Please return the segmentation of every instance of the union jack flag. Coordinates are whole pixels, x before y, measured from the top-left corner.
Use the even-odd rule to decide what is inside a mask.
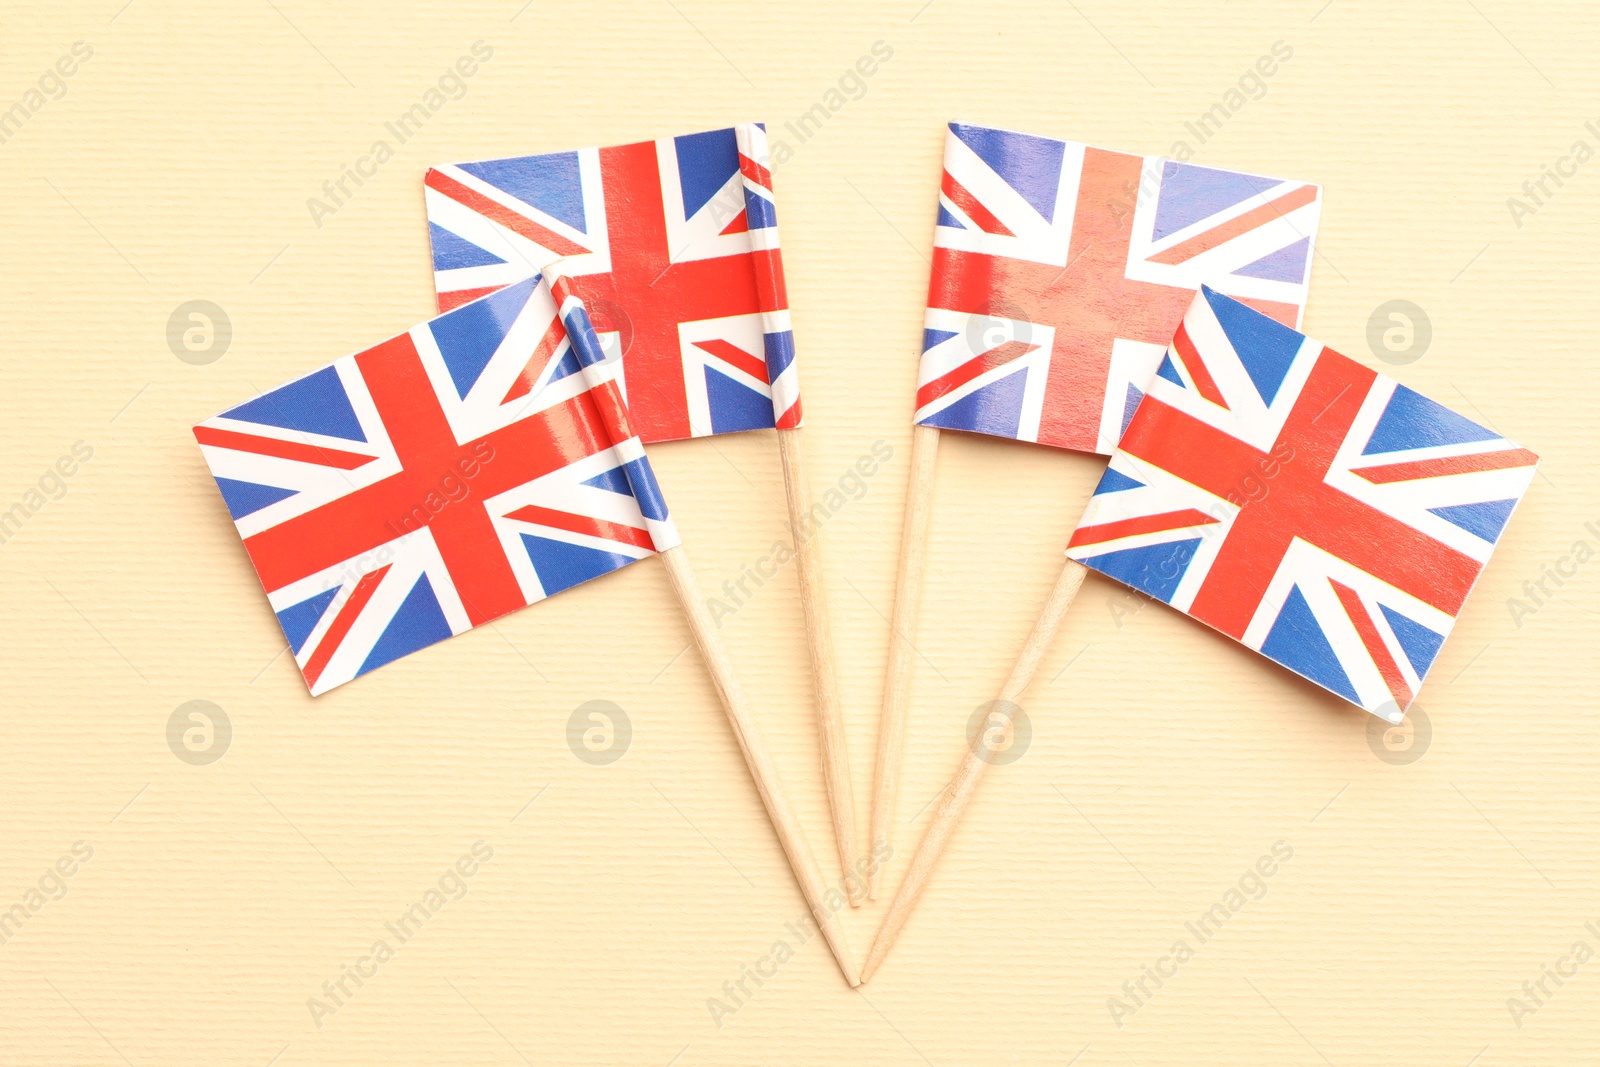
[[[978,126],[951,123],[947,135],[915,417],[918,423],[1110,454],[1197,288],[1207,282],[1290,326],[1297,326],[1306,300],[1311,250],[1322,206],[1319,187]]]
[[[679,543],[639,438],[610,433],[609,408],[622,404],[610,377],[587,374],[557,312],[548,284],[533,276],[205,420],[193,431],[313,696],[421,648]]]
[[[425,193],[440,311],[526,278],[563,256],[603,345],[624,357],[620,381],[641,439],[651,442],[801,423],[801,411],[764,127],[748,125],[625,145],[440,166],[426,172]]]
[[[1067,549],[1068,556],[1173,606],[1369,711],[1397,723],[1414,698],[1536,468],[1536,455],[1392,380],[1209,288],[1203,288],[1183,318]]]

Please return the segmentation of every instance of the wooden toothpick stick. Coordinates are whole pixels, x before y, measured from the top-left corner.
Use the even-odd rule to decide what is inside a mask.
[[[810,492],[799,428],[777,429],[812,672],[824,783],[828,796],[833,829],[847,894],[852,906],[859,906],[866,896],[858,865],[857,834],[851,770],[841,701],[838,690],[832,640],[815,530],[808,531]]]
[[[859,867],[855,806],[846,732],[837,682],[833,647],[815,526],[809,515],[812,502],[801,439],[801,410],[786,289],[781,260],[767,141],[764,129],[751,123],[735,126],[748,231],[754,248],[763,253],[753,256],[766,357],[811,666],[824,781],[846,891],[852,906],[859,906],[865,894]]]
[[[896,590],[891,613],[890,645],[882,699],[871,823],[871,844],[874,861],[869,878],[869,896],[876,900],[882,871],[892,853],[892,835],[904,743],[906,714],[914,652],[913,643],[927,551],[927,540],[940,430],[919,424],[913,426],[909,482],[903,521]]]
[[[860,979],[836,908],[830,908],[826,900],[828,888],[783,791],[780,778],[746,703],[743,692],[681,545],[660,552],[702,660],[705,664],[758,793],[807,904],[834,955],[845,978],[852,987],[860,984]]]
[[[540,284],[548,288],[596,408],[615,447],[633,461],[625,468],[632,495],[639,504],[656,551],[668,571],[673,588],[755,786],[808,907],[850,986],[859,985],[859,976],[837,912],[844,902],[842,893],[837,907],[828,904],[828,889],[782,787],[780,777],[748,707],[741,686],[656,485],[641,444],[631,428],[625,404],[581,300],[573,292],[561,260],[546,267]]]
[[[981,730],[977,738],[965,748],[960,764],[939,805],[874,940],[862,972],[862,981],[868,980],[884,960],[923,891],[941,855],[966,810],[992,758]],[[990,716],[1002,716],[1008,724],[1057,631],[1061,621],[1088,572],[1083,565],[1068,558],[1045,605],[994,704]]]

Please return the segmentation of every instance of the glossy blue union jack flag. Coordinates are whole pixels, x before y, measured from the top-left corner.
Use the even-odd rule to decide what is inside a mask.
[[[625,145],[440,166],[426,172],[425,193],[440,310],[447,309],[533,275],[563,256],[603,345],[623,356],[621,382],[640,438],[650,442],[801,423],[801,410],[764,129],[756,124]]]
[[[1322,207],[1319,187],[973,125],[951,124],[947,135],[915,416],[924,425],[989,434],[1109,455],[1194,293],[1205,282],[1292,327],[1298,326],[1307,295],[1311,252]]]
[[[612,435],[606,414],[622,402],[609,375],[591,381],[566,333],[548,286],[536,277],[520,281],[197,424],[193,431],[313,696],[407,654],[679,543],[638,437]]]
[[[1538,457],[1497,434],[1222,294],[1205,287],[1184,316],[1068,547],[1068,556],[1171,605],[1365,709],[1397,723],[1422,683],[1535,470]]]

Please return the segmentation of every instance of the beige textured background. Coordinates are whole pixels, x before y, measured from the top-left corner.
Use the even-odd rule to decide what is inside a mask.
[[[4,3],[0,110],[81,39],[95,54],[0,150],[1,511],[20,501],[78,440],[94,455],[1,549],[0,910],[21,902],[76,841],[94,855],[0,945],[0,1065],[605,1064],[1585,1064],[1599,1061],[1600,962],[1586,962],[1516,1019],[1506,1003],[1600,928],[1594,676],[1596,561],[1516,625],[1506,603],[1583,539],[1599,546],[1593,348],[1600,162],[1587,162],[1519,227],[1505,201],[1582,138],[1598,149],[1600,15],[1588,4],[1302,2],[1152,5],[956,1],[766,5],[745,0],[319,5],[308,1]],[[1161,153],[1280,39],[1294,57],[1196,153],[1196,161],[1324,182],[1327,198],[1307,328],[1316,336],[1489,423],[1544,456],[1543,469],[1421,696],[1432,743],[1408,765],[1378,759],[1364,716],[1184,619],[1091,578],[1039,678],[1030,750],[991,779],[891,962],[862,994],[848,992],[816,938],[718,1027],[707,1007],[803,910],[657,566],[648,562],[406,660],[314,702],[306,694],[186,428],[201,416],[425,318],[432,301],[419,181],[426,164],[637,139],[762,118],[796,155],[776,176],[817,484],[832,482],[880,439],[896,454],[824,531],[859,796],[868,797],[942,129],[954,117]],[[995,687],[1043,598],[1099,463],[1007,442],[947,439],[942,454],[896,879],[970,712]],[[779,462],[769,434],[656,448],[662,482],[707,590],[735,577],[783,534]],[[831,867],[793,572],[784,572],[724,626],[820,857]],[[478,39],[494,58],[319,229],[304,205]],[[1118,1027],[1107,1005],[1280,839],[1294,854],[1247,907]],[[319,1029],[307,1005],[480,839],[494,858]],[[176,305],[199,297],[223,306],[235,332],[224,357],[201,367],[174,358],[164,328]],[[1422,359],[1390,369],[1366,345],[1368,315],[1396,297],[1425,308],[1434,336]],[[568,750],[568,715],[596,698],[624,707],[634,734],[623,759],[591,767]],[[224,708],[234,735],[219,762],[191,766],[168,748],[168,716],[195,698]],[[783,130],[880,39],[894,57],[804,145]],[[847,916],[863,954],[882,906]]]

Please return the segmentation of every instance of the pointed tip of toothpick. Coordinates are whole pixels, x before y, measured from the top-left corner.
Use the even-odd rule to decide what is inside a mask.
[[[860,984],[865,984],[872,979],[888,952],[879,952],[879,945],[875,939],[859,971]]]

